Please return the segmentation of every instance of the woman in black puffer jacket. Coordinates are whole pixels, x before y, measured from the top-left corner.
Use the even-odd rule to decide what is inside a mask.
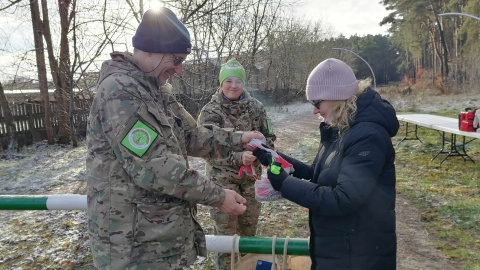
[[[395,195],[396,176],[394,163],[395,154],[391,139],[397,133],[399,125],[394,108],[375,91],[370,86],[370,81],[362,81],[358,82],[351,68],[340,60],[331,58],[320,63],[310,74],[307,82],[306,93],[307,99],[314,105],[313,113],[321,115],[320,132],[321,140],[318,153],[312,165],[308,165],[284,154],[278,153],[293,165],[295,172],[290,176],[282,169],[279,174],[268,170],[268,177],[276,190],[281,191],[283,197],[309,209],[310,243],[310,254],[312,261],[312,270],[328,269],[389,270],[396,269]],[[264,166],[270,165],[271,157],[267,151],[255,148],[254,153]]]

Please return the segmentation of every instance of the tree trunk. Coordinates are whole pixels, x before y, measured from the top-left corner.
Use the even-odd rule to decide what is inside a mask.
[[[44,48],[43,39],[43,28],[42,23],[40,17],[40,13],[39,9],[38,0],[31,0],[30,3],[30,7],[31,13],[34,38],[36,56],[37,68],[39,82],[39,86],[42,97],[43,98],[45,114],[45,125],[47,137],[47,142],[51,145],[55,143],[53,129],[51,119],[50,102],[49,98],[46,67],[45,60]]]
[[[59,130],[58,135],[58,144],[69,144],[70,140],[69,126],[68,109],[69,104],[66,95],[66,71],[68,74],[68,64],[66,70],[60,67],[65,67],[55,59],[55,52],[54,54],[48,11],[48,5],[46,0],[42,0],[43,29],[44,33],[44,37],[47,44],[48,57],[50,65],[50,69],[55,86],[55,99],[57,103],[57,108],[58,126]],[[64,47],[68,47],[67,33],[64,29],[64,16],[66,16],[63,8],[66,4],[68,9],[69,1],[58,0],[61,22],[61,27],[60,60],[65,59],[65,51]],[[67,20],[67,32],[68,30],[68,18]],[[66,46],[64,40],[66,38]],[[68,50],[66,52],[68,58]]]
[[[0,81],[0,110],[3,111],[3,116],[5,120],[7,136],[9,137],[11,142],[15,140],[15,134],[16,130],[13,119],[12,113],[5,95],[2,83]]]
[[[61,124],[59,133],[59,140],[61,143],[68,144],[70,143],[70,132],[71,124],[68,112],[69,112],[70,103],[68,93],[70,89],[71,92],[71,83],[69,79],[70,69],[70,62],[68,32],[70,22],[68,14],[69,8],[71,3],[70,0],[58,0],[59,8],[61,30],[60,41],[59,70],[59,80],[60,86],[58,90],[62,101],[61,119]]]
[[[442,64],[443,68],[442,71],[443,71],[442,75],[445,82],[448,78],[449,73],[448,58],[448,51],[446,43],[444,31],[441,23],[440,22],[436,7],[432,1],[430,1],[433,12],[435,17],[435,21],[439,31],[441,45],[443,50],[443,57],[441,57]]]

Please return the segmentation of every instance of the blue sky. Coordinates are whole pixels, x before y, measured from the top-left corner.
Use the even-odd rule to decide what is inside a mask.
[[[379,22],[390,13],[383,5],[379,4],[380,0],[301,0],[302,4],[298,4],[298,14],[303,18],[311,20],[319,20],[332,26],[337,34],[342,34],[347,37],[354,35],[363,36],[369,34],[387,34],[388,26],[379,27]]]

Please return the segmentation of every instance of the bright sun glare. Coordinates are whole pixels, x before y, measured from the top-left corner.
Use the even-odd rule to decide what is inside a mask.
[[[162,1],[158,0],[150,0],[150,9],[159,9],[164,6]]]

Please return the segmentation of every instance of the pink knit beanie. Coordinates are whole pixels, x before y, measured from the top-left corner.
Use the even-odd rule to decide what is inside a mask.
[[[323,61],[314,68],[307,79],[306,94],[307,100],[346,100],[353,96],[359,89],[357,80],[353,71],[347,64],[340,60],[334,58],[330,58]]]

